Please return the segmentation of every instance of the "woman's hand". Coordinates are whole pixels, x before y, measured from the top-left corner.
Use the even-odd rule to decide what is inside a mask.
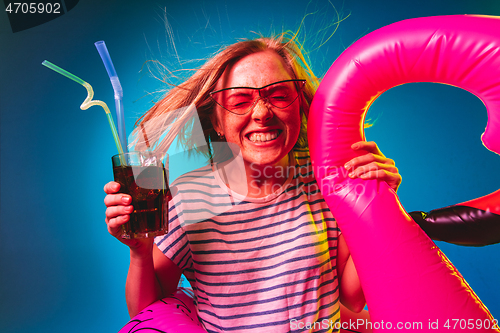
[[[360,142],[355,143],[350,147],[354,150],[362,150],[367,151],[367,154],[354,158],[345,164],[345,168],[349,171],[349,178],[378,179],[385,181],[396,192],[401,183],[402,178],[397,169],[393,160],[385,157],[379,149],[375,142],[360,141]]]
[[[106,218],[105,220],[110,234],[126,245],[129,246],[133,254],[146,257],[151,256],[153,243],[154,238],[134,239],[124,239],[121,237],[122,231],[122,225],[128,222],[130,218],[130,214],[133,210],[133,206],[131,205],[132,199],[130,195],[117,192],[120,190],[120,184],[116,182],[109,182],[104,186],[104,190],[107,195],[104,200],[106,207]]]

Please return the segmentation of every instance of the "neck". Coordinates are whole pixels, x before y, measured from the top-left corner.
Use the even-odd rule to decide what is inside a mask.
[[[290,165],[291,154],[288,154],[275,165],[262,165],[254,163],[249,163],[243,162],[246,175],[242,175],[241,163],[234,162],[237,158],[230,162],[226,162],[219,165],[220,173],[223,180],[230,189],[241,194],[246,193],[247,197],[251,197],[255,198],[264,197],[274,192],[284,184],[288,178]]]

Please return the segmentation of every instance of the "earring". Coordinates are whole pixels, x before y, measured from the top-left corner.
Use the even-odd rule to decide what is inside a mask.
[[[224,138],[224,134],[221,133],[219,132],[217,133],[220,139],[223,139]]]

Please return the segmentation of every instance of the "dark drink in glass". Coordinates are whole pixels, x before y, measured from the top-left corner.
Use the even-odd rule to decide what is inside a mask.
[[[168,201],[172,198],[168,185],[166,173],[160,158],[153,153],[147,152],[131,152],[126,154],[112,156],[113,166],[114,180],[120,184],[120,192],[130,194],[132,198],[133,213],[131,213],[129,222],[123,225],[123,229],[122,238],[139,238],[152,237],[164,234],[168,232]]]

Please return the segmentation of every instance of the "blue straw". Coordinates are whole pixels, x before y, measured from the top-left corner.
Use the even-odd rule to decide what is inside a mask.
[[[112,85],[114,92],[116,114],[118,133],[124,152],[126,153],[128,152],[127,145],[128,147],[125,125],[123,107],[123,90],[108,51],[106,45],[104,41],[97,41],[95,45],[100,55],[106,69]]]

